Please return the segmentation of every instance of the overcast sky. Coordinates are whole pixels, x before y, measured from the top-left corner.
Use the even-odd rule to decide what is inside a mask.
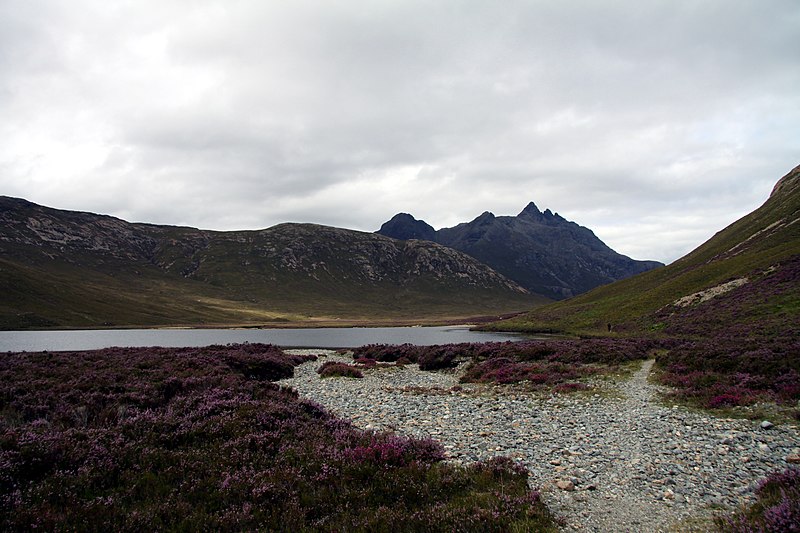
[[[408,212],[440,229],[473,219],[484,211],[515,216],[530,200],[592,230],[612,248],[631,257],[669,262],[692,250],[720,229],[764,203],[777,179],[800,163],[800,0],[443,1],[167,0],[0,0],[0,193],[54,207],[111,214],[131,221],[186,225],[210,229],[257,229],[288,221],[312,222],[372,232],[397,212]]]

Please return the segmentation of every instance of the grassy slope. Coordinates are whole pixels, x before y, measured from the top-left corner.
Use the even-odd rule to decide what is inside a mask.
[[[38,268],[0,259],[0,329],[56,327],[154,326],[167,325],[297,325],[310,324],[342,325],[348,323],[370,324],[389,323],[449,322],[480,314],[501,314],[529,307],[537,299],[522,295],[517,301],[501,302],[488,291],[484,294],[475,293],[458,301],[448,298],[446,292],[432,284],[428,291],[418,290],[411,294],[378,288],[332,292],[320,287],[285,284],[277,292],[262,288],[247,295],[200,282],[167,275],[153,267],[143,265],[138,274],[121,271],[113,275],[105,271],[75,267],[65,263],[51,262]]]
[[[700,247],[671,265],[602,287],[569,300],[538,308],[531,312],[513,319],[492,324],[488,329],[532,331],[553,331],[594,334],[605,332],[609,323],[614,324],[616,330],[645,331],[659,327],[658,311],[680,298],[721,284],[736,278],[756,275],[800,253],[800,166],[781,179],[780,186],[760,208],[721,231]],[[796,305],[800,288],[795,287],[783,298],[792,304],[781,311],[800,318],[800,310]],[[772,304],[764,301],[762,312],[768,312]]]
[[[289,235],[283,240],[265,239],[266,232],[241,232],[229,235],[186,228],[153,227],[152,232],[161,244],[155,260],[116,257],[110,254],[73,247],[65,253],[50,245],[33,246],[6,242],[0,263],[0,329],[63,327],[158,326],[310,325],[451,323],[475,315],[500,315],[525,309],[543,302],[545,298],[489,288],[470,287],[451,276],[438,279],[435,274],[412,277],[403,286],[389,281],[377,284],[354,278],[351,249],[356,233],[325,229],[345,240],[337,245],[330,236],[313,234],[310,239],[296,239]],[[282,267],[276,258],[263,250],[305,246],[321,247],[327,267],[316,276]],[[110,219],[117,226],[107,233],[115,236],[133,226]],[[63,216],[83,217],[75,233],[88,225],[86,215],[67,213]],[[306,250],[302,258],[319,258],[316,250]],[[361,248],[370,251],[374,243],[366,242]],[[241,246],[242,239],[253,239],[251,245]],[[366,233],[366,240],[379,238]]]
[[[348,232],[344,238],[341,231],[323,226],[293,225],[298,234],[281,232],[280,226],[247,234],[248,244],[244,246],[227,238],[214,239],[198,257],[200,265],[193,277],[216,287],[223,287],[234,299],[251,302],[258,307],[277,310],[284,313],[297,312],[315,316],[332,316],[350,318],[406,318],[463,316],[476,313],[504,313],[518,310],[548,301],[541,296],[498,291],[497,287],[483,289],[467,286],[453,276],[438,277],[434,273],[422,271],[412,278],[401,281],[391,276],[379,281],[363,277],[353,260],[354,254],[367,259],[377,269],[414,271],[414,266],[406,255],[394,256],[394,244],[385,249],[375,246],[374,240],[386,238],[359,232]],[[288,268],[273,254],[262,250],[299,250],[300,271]],[[319,267],[308,267],[310,257]],[[307,238],[308,232],[314,232],[315,238]],[[247,268],[241,268],[242,261],[247,261]],[[311,268],[310,273],[302,268]]]
[[[0,304],[0,328],[12,328],[60,326],[65,327],[129,325],[166,325],[220,323],[236,320],[245,323],[252,321],[268,321],[283,315],[260,310],[251,304],[226,299],[222,293],[179,278],[171,279],[144,265],[137,275],[122,271],[114,275],[96,269],[78,268],[73,265],[52,261],[39,267],[28,266],[0,259],[0,288],[4,295]]]

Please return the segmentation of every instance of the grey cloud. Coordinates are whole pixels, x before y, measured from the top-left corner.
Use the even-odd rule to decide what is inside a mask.
[[[0,10],[0,132],[7,141],[0,148],[0,187],[5,191],[62,207],[104,211],[131,219],[223,229],[263,227],[286,220],[315,222],[372,231],[397,211],[408,211],[438,227],[472,219],[483,211],[516,215],[529,200],[592,228],[614,248],[637,257],[672,260],[730,221],[725,216],[753,209],[763,201],[773,182],[796,164],[800,134],[800,6],[793,0],[764,3],[722,1],[616,2],[515,0],[498,5],[465,1],[425,2],[223,2],[219,1],[110,3],[93,1],[31,3],[8,0]],[[709,215],[692,219],[691,208]]]

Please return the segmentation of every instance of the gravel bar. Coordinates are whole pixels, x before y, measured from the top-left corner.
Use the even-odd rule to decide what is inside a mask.
[[[628,379],[610,383],[612,394],[549,395],[524,393],[519,388],[457,383],[462,367],[453,371],[421,372],[416,365],[365,370],[363,379],[319,377],[315,370],[326,360],[353,361],[325,350],[296,350],[325,356],[296,368],[294,377],[280,382],[364,429],[389,430],[414,437],[431,437],[442,443],[451,461],[466,463],[505,454],[529,468],[531,485],[542,491],[543,499],[554,512],[565,519],[565,530],[596,531],[666,531],[685,530],[716,510],[735,508],[751,501],[758,481],[772,471],[787,468],[787,456],[800,453],[800,432],[795,425],[775,425],[765,430],[759,421],[724,419],[658,403],[659,388],[646,380],[654,361],[647,361]]]

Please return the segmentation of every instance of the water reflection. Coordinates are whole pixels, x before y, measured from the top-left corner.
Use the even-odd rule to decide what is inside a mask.
[[[438,327],[331,328],[285,329],[146,329],[112,330],[26,331],[0,331],[0,351],[60,351],[97,349],[115,346],[136,347],[154,346],[173,347],[191,347],[245,342],[274,344],[282,347],[311,348],[349,348],[375,343],[429,345],[466,342],[479,342],[521,340],[525,337],[518,334],[470,331],[467,326],[442,326]]]

